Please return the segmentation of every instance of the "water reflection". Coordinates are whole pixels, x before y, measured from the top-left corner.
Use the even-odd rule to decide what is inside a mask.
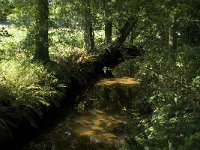
[[[27,146],[24,150],[84,150],[117,150],[125,144],[126,124],[127,120],[126,115],[121,110],[125,108],[133,107],[137,102],[135,95],[136,88],[139,83],[133,78],[123,77],[125,78],[120,78],[104,79],[100,81],[90,90],[86,92],[83,96],[79,97],[81,101],[76,109],[61,122],[50,132],[44,134],[38,137],[36,141],[34,141]]]
[[[83,103],[85,103],[86,107],[93,108],[99,108],[104,110],[108,112],[117,112],[119,113],[121,109],[126,108],[134,108],[138,101],[137,100],[136,94],[139,83],[136,79],[128,77],[125,77],[121,78],[113,78],[103,79],[98,82],[94,87],[94,89],[87,93],[87,100],[86,98],[87,104],[84,100]],[[81,102],[80,106],[82,104]]]
[[[127,77],[123,77],[121,78],[108,78],[104,79],[99,82],[98,81],[98,85],[103,85],[110,86],[117,85],[115,84],[126,86],[135,85],[139,83],[135,78]]]
[[[98,144],[102,148],[106,149],[110,148],[112,149],[116,149],[120,147],[124,144],[123,129],[126,123],[125,119],[123,116],[117,115],[113,115],[109,114],[104,111],[96,109],[92,110],[91,110],[84,112],[81,116],[74,119],[72,121],[74,128],[72,132],[74,132],[76,136],[80,138],[84,138],[88,139],[88,145]]]

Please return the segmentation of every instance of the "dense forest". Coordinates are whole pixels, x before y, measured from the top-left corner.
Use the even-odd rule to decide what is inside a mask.
[[[198,150],[200,146],[200,35],[200,0],[194,0],[74,0],[0,0],[0,145],[6,146],[12,141],[20,137],[19,133],[23,131],[23,127],[30,126],[26,129],[40,128],[40,123],[52,109],[61,109],[63,103],[69,101],[68,96],[73,94],[78,96],[79,91],[85,89],[89,84],[91,80],[104,77],[133,77],[137,79],[138,85],[136,90],[127,107],[123,106],[120,110],[128,115],[129,120],[126,125],[126,143],[119,149],[152,150],[156,149],[183,150]]]

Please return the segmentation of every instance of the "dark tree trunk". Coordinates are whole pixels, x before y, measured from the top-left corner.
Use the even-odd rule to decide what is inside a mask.
[[[105,22],[105,38],[106,44],[111,44],[112,42],[112,21],[109,21],[109,20]]]
[[[176,53],[177,47],[177,32],[176,34],[177,26],[177,19],[175,15],[173,14],[170,16],[172,20],[172,23],[170,27],[169,28],[169,45],[174,52]]]
[[[129,47],[131,47],[133,44],[134,36],[134,32],[132,31],[131,30],[130,35],[128,42]]]
[[[111,14],[111,10],[109,5],[111,2],[111,0],[104,0],[105,14],[105,20],[106,18],[105,23],[105,41],[107,45],[108,43],[108,45],[112,43],[112,25]]]
[[[104,50],[105,52],[98,56],[97,60],[94,63],[94,70],[97,72],[101,73],[103,68],[106,67],[108,67],[112,68],[124,60],[123,57],[123,52],[124,52],[131,57],[128,58],[134,58],[138,56],[142,55],[141,49],[140,49],[137,47],[133,46],[130,48],[125,48],[123,45],[124,42],[129,34],[132,30],[135,24],[135,21],[131,18],[125,22],[125,23],[121,31],[120,35],[113,43],[113,44],[108,47]]]
[[[94,51],[95,46],[94,41],[94,32],[92,22],[92,17],[90,5],[90,1],[88,0],[86,0],[84,4],[85,4],[83,12],[84,20],[84,33],[85,49],[88,51],[86,52],[93,53]]]
[[[169,58],[171,58],[173,62],[176,62],[177,46],[177,32],[176,34],[177,28],[177,18],[175,14],[170,14],[171,24],[171,26],[169,28],[169,45],[170,49],[169,54]]]
[[[50,60],[48,48],[48,19],[49,13],[48,4],[48,0],[37,0],[36,19],[36,30],[35,39],[36,47],[35,52],[34,59],[38,61],[47,62]]]
[[[123,27],[120,31],[119,37],[115,40],[114,45],[116,47],[121,47],[125,41],[127,37],[133,29],[133,28],[135,24],[135,19],[132,17],[130,17],[126,22]]]

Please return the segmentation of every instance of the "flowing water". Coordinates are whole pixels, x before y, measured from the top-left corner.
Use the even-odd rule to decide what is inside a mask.
[[[135,78],[124,77],[123,78],[119,78],[103,79],[96,83],[92,88],[88,89],[85,93],[78,97],[79,104],[65,118],[50,131],[44,133],[39,136],[33,141],[28,144],[23,150],[95,150],[115,150],[119,149],[125,145],[126,141],[126,128],[128,119],[127,114],[124,110],[133,107],[135,98],[134,93],[136,92],[138,83]]]

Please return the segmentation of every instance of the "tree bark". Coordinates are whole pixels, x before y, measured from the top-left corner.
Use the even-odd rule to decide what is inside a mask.
[[[111,2],[111,0],[106,0],[108,1],[104,0],[105,14],[105,20],[106,18],[105,23],[105,40],[106,44],[110,45],[112,42],[112,21],[110,17],[111,17],[111,10],[109,5]]]
[[[177,26],[177,19],[175,15],[176,14],[171,14],[170,16],[172,20],[172,23],[170,27],[169,28],[169,45],[172,50],[176,53],[177,47],[177,32],[176,34]]]
[[[133,44],[134,36],[134,32],[132,31],[131,30],[130,35],[128,42],[129,47],[131,47]]]
[[[129,18],[125,23],[123,27],[120,31],[120,35],[113,43],[113,44],[106,48],[102,54],[98,56],[97,60],[94,63],[95,71],[98,72],[102,72],[102,68],[106,66],[112,68],[118,64],[123,61],[123,52],[127,52],[125,53],[131,57],[129,58],[133,58],[142,55],[142,53],[139,48],[133,46],[130,48],[125,48],[123,45],[124,42],[129,34],[132,30],[135,24],[135,20],[131,18]]]
[[[120,31],[119,37],[115,40],[114,45],[116,47],[121,47],[125,41],[127,37],[133,29],[133,28],[135,24],[135,19],[132,17],[130,17],[126,22],[123,27]]]
[[[35,42],[36,46],[34,58],[35,60],[43,62],[48,62],[50,60],[48,48],[48,19],[49,13],[48,4],[48,0],[37,0],[36,19],[36,27]]]
[[[94,51],[95,46],[94,41],[94,32],[92,22],[92,17],[90,5],[90,1],[88,0],[86,0],[84,4],[85,4],[83,12],[84,22],[84,34],[85,48],[88,53],[93,53]]]

